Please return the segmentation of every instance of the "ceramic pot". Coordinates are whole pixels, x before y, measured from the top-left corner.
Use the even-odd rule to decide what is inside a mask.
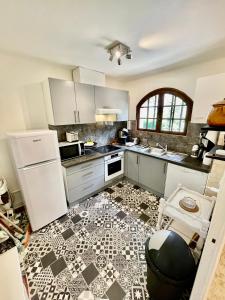
[[[207,121],[208,125],[213,126],[225,126],[225,99],[221,101],[214,104],[213,103],[213,107],[210,113],[209,113]]]

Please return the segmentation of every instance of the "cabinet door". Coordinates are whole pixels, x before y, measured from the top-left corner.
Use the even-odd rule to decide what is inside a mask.
[[[168,164],[165,192],[165,197],[167,198],[174,192],[178,185],[179,184],[181,184],[186,187],[202,194],[204,193],[205,188],[207,181],[208,175],[209,174],[198,171],[183,167],[171,164]]]
[[[76,104],[75,99],[74,83],[73,81],[69,81],[57,79],[49,78],[50,95],[51,99],[52,106],[53,112],[54,124],[52,125],[64,125],[77,123],[75,121]]]
[[[80,83],[75,83],[76,102],[77,106],[77,110],[78,122],[82,124],[83,123],[95,123],[95,110],[94,91],[94,86]]]
[[[131,152],[127,152],[126,161],[126,169],[127,177],[134,181],[138,182],[139,178],[139,170],[138,172],[139,164],[138,166],[139,159],[139,155],[136,153]]]
[[[126,91],[108,88],[104,87],[100,87],[96,86],[95,89],[95,100],[96,108],[104,108],[120,109],[121,113],[117,115],[117,120],[120,121],[127,121],[128,119],[128,92]]]
[[[154,191],[159,194],[162,195],[164,194],[166,175],[167,164],[165,161],[154,158],[148,156],[140,155],[139,164],[139,183],[147,187],[154,192]]]

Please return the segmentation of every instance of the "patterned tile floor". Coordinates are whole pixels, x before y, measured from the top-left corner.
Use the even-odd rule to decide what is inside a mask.
[[[86,300],[90,299],[129,300],[137,300],[148,299],[146,288],[146,266],[144,252],[144,244],[147,238],[152,235],[151,227],[155,227],[157,218],[158,198],[151,194],[125,181],[122,181],[69,210],[68,214],[50,224],[32,235],[31,240],[25,260],[25,268],[32,300],[47,300],[51,299],[64,300]]]

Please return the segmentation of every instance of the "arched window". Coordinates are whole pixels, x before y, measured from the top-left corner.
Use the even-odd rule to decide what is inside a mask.
[[[162,88],[153,91],[149,93],[138,103],[136,112],[137,116],[137,130],[143,130],[166,133],[175,134],[186,135],[188,122],[191,118],[193,102],[186,94],[176,89],[170,88]]]

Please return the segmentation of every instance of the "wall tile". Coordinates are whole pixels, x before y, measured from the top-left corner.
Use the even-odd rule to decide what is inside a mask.
[[[127,122],[113,122],[113,125],[108,125],[100,123],[84,124],[69,125],[65,125],[57,126],[49,125],[49,129],[56,130],[57,130],[58,138],[59,142],[61,142],[66,140],[66,132],[74,131],[78,131],[79,133],[79,138],[80,140],[85,141],[91,140],[97,142],[98,146],[105,145],[111,143],[115,138],[118,134],[118,131],[125,127],[126,129],[127,125]]]
[[[167,144],[169,150],[174,151],[186,153],[190,154],[193,145],[199,142],[199,136],[201,127],[206,124],[189,123],[188,126],[187,135],[185,136],[174,135],[161,133],[157,133],[138,130],[136,128],[136,121],[131,121],[131,137],[139,137],[142,144],[146,140],[149,145],[153,146],[157,143],[161,143],[163,145]],[[49,125],[49,129],[57,130],[58,138],[60,142],[67,140],[66,139],[66,132],[73,131],[79,131],[79,140],[87,141],[90,139],[97,142],[98,146],[105,145],[111,143],[118,135],[118,131],[123,128],[127,126],[127,122],[114,122],[113,125],[108,125],[100,123],[86,124],[67,125],[57,126]]]
[[[151,132],[138,130],[136,128],[136,121],[131,121],[131,127],[132,137],[139,137],[141,143],[145,143],[144,142],[146,138],[148,144],[154,147],[156,143],[160,143],[163,145],[167,144],[168,145],[168,149],[172,151],[176,151],[186,153],[191,153],[192,146],[197,143],[199,143],[199,139],[200,129],[206,124],[189,123],[188,126],[187,135],[185,136],[176,135],[160,133]]]

